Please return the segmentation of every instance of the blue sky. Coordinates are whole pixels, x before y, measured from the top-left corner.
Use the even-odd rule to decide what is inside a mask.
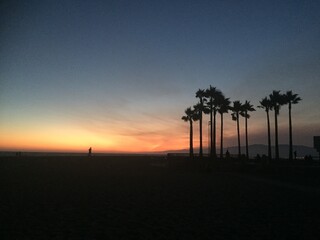
[[[135,149],[148,151],[187,146],[188,128],[180,119],[185,108],[196,103],[195,92],[198,88],[207,88],[210,84],[220,89],[232,100],[249,100],[255,105],[273,90],[291,90],[301,96],[303,101],[294,108],[295,143],[312,146],[312,135],[320,135],[319,117],[320,89],[320,5],[318,1],[128,1],[1,1],[0,92],[0,129],[3,134],[0,147],[4,149],[23,148],[38,149],[42,138],[50,139],[40,148],[69,149],[81,149],[88,145],[96,146],[101,151],[120,151],[123,142],[129,143],[122,148],[132,149],[136,146],[144,146]],[[251,143],[265,143],[265,113],[260,110],[251,115]],[[280,116],[280,142],[287,143],[287,129],[286,106]],[[234,125],[230,118],[225,125],[230,135],[226,139],[228,145],[236,145]],[[83,144],[74,144],[71,136],[82,139]],[[168,143],[168,138],[177,140]],[[31,143],[24,146],[24,141]],[[65,141],[57,139],[70,139]]]

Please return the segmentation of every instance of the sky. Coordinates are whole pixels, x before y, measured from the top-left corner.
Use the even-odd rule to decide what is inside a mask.
[[[0,4],[0,151],[87,151],[90,146],[94,152],[153,152],[189,148],[189,125],[181,120],[185,109],[197,103],[195,92],[199,89],[206,89],[211,85],[218,88],[231,100],[249,101],[256,107],[261,99],[275,90],[291,90],[303,99],[299,104],[293,106],[293,144],[313,146],[313,135],[320,135],[320,13],[320,2],[315,0],[268,1],[194,0],[175,1],[119,0],[110,1],[88,0],[25,1],[3,0]],[[249,120],[249,144],[267,144],[266,113],[258,107]],[[237,145],[236,124],[226,113],[224,127],[224,147]],[[279,117],[279,144],[288,144],[288,106],[282,106]],[[207,146],[208,118],[207,114],[204,118],[204,146]],[[199,146],[199,129],[196,121],[194,131],[194,146]],[[271,117],[272,145],[274,142],[273,111]],[[244,120],[240,119],[241,133],[244,133]]]

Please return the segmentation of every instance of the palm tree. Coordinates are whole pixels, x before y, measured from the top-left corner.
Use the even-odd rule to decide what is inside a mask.
[[[246,143],[246,158],[249,159],[248,141],[248,126],[247,121],[250,117],[251,116],[247,113],[250,112],[254,111],[256,110],[252,107],[254,106],[250,104],[250,101],[244,101],[246,102],[242,105],[242,108],[241,117],[242,115],[245,119],[245,127]]]
[[[198,103],[197,104],[193,106],[194,110],[193,121],[198,121],[199,119],[199,128],[203,129],[202,128],[202,120],[203,104],[202,106],[200,102]],[[203,157],[202,146],[202,132],[200,129],[200,137],[199,135],[200,143],[200,148],[199,157],[201,158]]]
[[[220,115],[221,123],[220,145],[220,157],[222,160],[223,156],[223,114],[228,112],[230,108],[230,102],[229,98],[224,98],[226,97],[222,95],[221,101],[219,102],[218,111]]]
[[[289,160],[291,160],[293,159],[293,155],[292,138],[292,123],[291,112],[292,104],[296,104],[300,101],[302,100],[299,96],[298,98],[298,94],[293,94],[292,91],[287,91],[285,95],[284,93],[285,103],[288,104],[289,112]]]
[[[238,155],[239,159],[241,156],[241,152],[240,137],[239,120],[239,115],[242,111],[242,105],[240,101],[233,101],[233,106],[229,109],[231,109],[233,113],[232,114],[232,120],[236,121],[237,123],[237,127],[238,143]]]
[[[277,117],[279,114],[280,108],[285,102],[284,95],[279,92],[281,91],[277,91],[273,90],[272,94],[269,95],[270,100],[271,104],[271,110],[274,110],[275,122],[275,157],[278,161],[279,157],[279,152],[278,135],[278,124]]]
[[[201,159],[203,157],[203,153],[202,136],[202,112],[206,111],[205,110],[204,108],[205,95],[205,91],[203,89],[199,89],[196,93],[196,98],[199,98],[199,106],[197,107],[199,112],[199,122],[200,140],[200,144],[199,155]]]
[[[190,107],[186,109],[185,112],[186,115],[182,116],[182,118],[180,118],[186,122],[189,122],[190,124],[190,142],[189,151],[189,155],[192,160],[193,156],[193,121],[195,117],[195,115],[194,110],[190,109],[192,108]]]
[[[217,99],[222,95],[221,91],[214,87],[213,88],[210,84],[209,90],[208,88],[205,93],[205,97],[208,99],[207,104],[208,110],[209,108],[210,118],[210,138],[211,142],[210,153],[211,156],[214,160],[216,157],[216,123],[217,103]]]
[[[258,108],[261,108],[265,110],[267,115],[267,120],[268,136],[268,158],[270,161],[272,157],[271,154],[271,139],[270,128],[269,111],[270,110],[272,106],[271,105],[271,100],[266,97],[260,101],[260,106],[259,104]]]
[[[206,99],[207,97],[207,106],[209,110],[208,112],[210,115],[210,122],[209,120],[210,126],[210,156],[213,157],[213,141],[212,128],[213,120],[212,122],[213,116],[213,94],[216,89],[210,85],[209,89],[206,89],[205,94]]]

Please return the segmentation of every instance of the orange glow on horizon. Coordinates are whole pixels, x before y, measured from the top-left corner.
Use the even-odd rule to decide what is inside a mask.
[[[173,150],[189,149],[189,124],[175,118],[173,120],[165,121],[152,121],[149,119],[139,121],[135,120],[124,122],[87,122],[79,124],[60,122],[31,121],[18,124],[14,123],[8,124],[1,129],[0,146],[0,151],[44,151],[77,152],[87,152],[90,146],[94,152],[134,153],[145,152],[159,152]],[[224,147],[235,146],[237,143],[236,123],[229,118],[226,118],[224,128]],[[199,123],[195,122],[193,132],[193,143],[194,149],[199,148]],[[203,149],[205,152],[208,148],[208,134],[209,128],[204,119],[203,136]],[[249,135],[253,135],[256,132],[263,130],[259,125],[249,124]],[[220,124],[217,120],[216,144],[218,148],[220,144]],[[244,135],[243,122],[241,122],[241,139]]]
[[[61,128],[57,129],[44,130],[35,132],[26,131],[22,133],[13,133],[8,131],[4,133],[0,139],[0,150],[4,151],[8,150],[15,151],[54,151],[77,152],[86,152],[90,146],[94,152],[126,152],[130,153],[139,152],[159,152],[167,150],[184,149],[187,145],[185,139],[180,137],[165,136],[157,134],[143,136],[145,135],[121,135],[114,133],[97,134],[93,132],[76,129],[64,129]]]

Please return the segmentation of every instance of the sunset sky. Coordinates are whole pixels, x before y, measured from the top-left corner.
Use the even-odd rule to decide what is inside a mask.
[[[273,90],[291,90],[303,99],[301,103],[293,106],[293,142],[297,145],[313,146],[313,135],[320,135],[320,2],[315,0],[286,1],[272,0],[264,1],[194,0],[142,1],[119,0],[109,1],[87,0],[26,1],[4,0],[0,5],[0,151],[68,151],[85,152],[91,146],[94,152],[147,152],[188,148],[189,135],[189,125],[181,120],[185,108],[196,104],[195,92],[200,88],[205,89],[211,84],[219,89],[232,100],[249,101],[256,107],[262,98],[270,94]],[[249,144],[267,144],[265,111],[257,109],[249,120]],[[279,143],[288,144],[288,107],[283,105],[279,118]],[[225,117],[225,147],[236,145],[236,124],[228,113]],[[204,146],[207,146],[208,120],[207,114],[204,120]],[[194,136],[195,148],[199,143],[198,123],[195,123]],[[272,135],[274,131],[272,111],[271,115]],[[245,126],[242,118],[240,124]]]

